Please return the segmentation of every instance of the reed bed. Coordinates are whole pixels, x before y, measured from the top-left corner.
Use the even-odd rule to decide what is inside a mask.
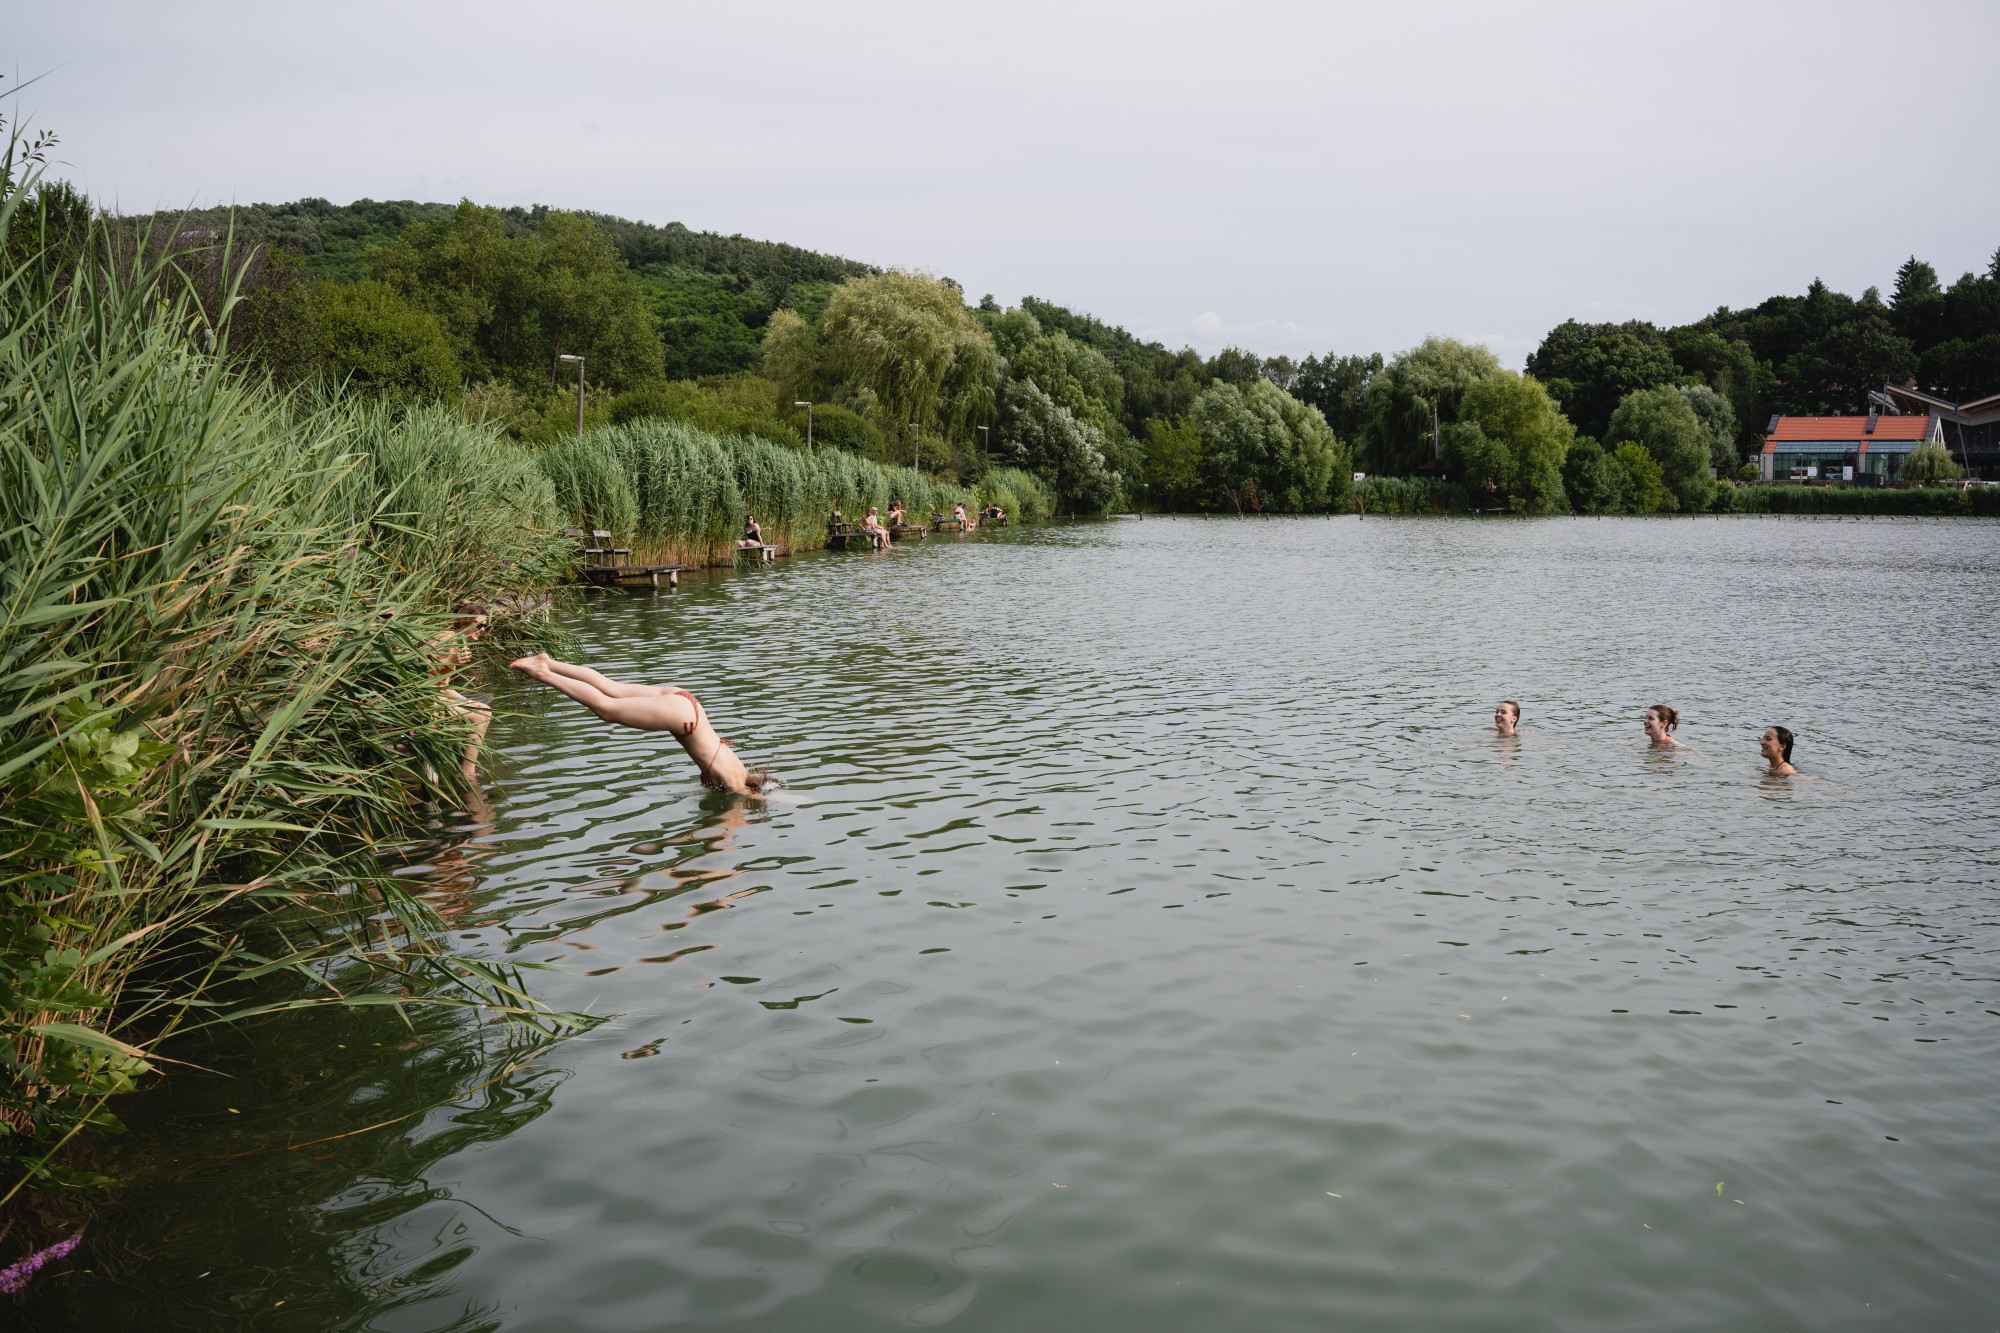
[[[1716,509],[1721,512],[1752,513],[1961,517],[2000,517],[2000,487],[1927,486],[1919,489],[1778,485],[1720,489]]]
[[[414,799],[464,795],[458,770],[467,727],[444,708],[429,668],[444,609],[465,593],[529,588],[558,570],[566,554],[553,489],[532,460],[485,431],[442,412],[398,418],[341,404],[288,401],[224,368],[227,325],[211,325],[160,260],[116,257],[100,232],[65,267],[10,260],[0,270],[0,903],[0,1163],[12,1163],[0,1206],[22,1190],[106,1183],[64,1167],[56,1152],[86,1127],[116,1128],[108,1107],[192,1031],[277,1008],[346,1003],[486,1005],[555,1033],[590,1020],[539,1011],[513,973],[442,953],[435,916],[374,861],[376,842],[406,835]],[[258,1002],[258,978],[294,972],[297,991],[276,1004]],[[0,249],[25,194],[32,176],[0,199]]]
[[[727,564],[733,561],[746,514],[757,516],[766,541],[796,551],[824,546],[828,516],[836,510],[855,522],[872,506],[886,511],[891,501],[900,499],[919,522],[963,504],[975,511],[984,497],[997,499],[1011,516],[1046,517],[1050,503],[1046,488],[1028,473],[996,470],[975,490],[900,467],[887,467],[836,449],[808,451],[756,437],[715,436],[683,422],[652,418],[592,430],[544,449],[539,460],[561,510],[575,527],[611,531],[639,563]]]

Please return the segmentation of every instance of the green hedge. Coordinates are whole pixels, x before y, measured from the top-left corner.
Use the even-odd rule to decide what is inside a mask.
[[[1935,486],[1918,489],[1878,489],[1847,486],[1774,486],[1718,487],[1715,508],[1718,512],[1749,513],[1986,517],[2000,516],[2000,488]]]

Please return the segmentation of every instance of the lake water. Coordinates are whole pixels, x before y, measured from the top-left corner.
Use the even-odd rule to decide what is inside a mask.
[[[620,1016],[509,1073],[504,1029],[372,1010],[254,1029],[218,1056],[231,1080],[187,1075],[132,1105],[124,1161],[152,1161],[97,1232],[91,1273],[51,1284],[23,1311],[36,1328],[494,1330],[1145,1330],[1982,1329],[2000,1327],[2000,820],[1995,817],[2000,524],[1903,520],[1341,520],[1062,523],[692,577],[679,595],[596,593],[573,619],[583,658],[617,677],[690,686],[746,757],[784,779],[768,805],[704,793],[670,738],[613,729],[529,681],[500,680],[490,827],[456,818],[418,863],[468,952],[559,965],[533,982],[551,1004]],[[1797,731],[1799,779],[1764,777],[1756,737],[1771,722]],[[1639,717],[1655,701],[1677,706],[1688,751],[1650,751]],[[1498,698],[1522,701],[1521,738],[1497,740],[1488,719]]]

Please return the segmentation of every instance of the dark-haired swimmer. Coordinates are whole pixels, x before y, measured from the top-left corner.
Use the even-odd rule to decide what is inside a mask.
[[[1494,722],[1499,737],[1515,737],[1520,719],[1520,706],[1516,701],[1504,700],[1495,707]]]
[[[1768,762],[1770,775],[1793,775],[1797,772],[1790,762],[1795,738],[1789,729],[1779,726],[1771,726],[1764,731],[1760,740],[1760,753]]]
[[[1671,734],[1677,726],[1679,718],[1676,710],[1664,704],[1655,704],[1647,709],[1644,718],[1644,730],[1655,749],[1687,748]]]
[[[544,652],[512,662],[511,668],[549,685],[592,711],[603,720],[641,730],[670,732],[681,744],[700,771],[702,785],[745,795],[761,795],[768,783],[766,774],[751,773],[712,726],[697,698],[683,688],[619,683],[589,668],[555,661]]]

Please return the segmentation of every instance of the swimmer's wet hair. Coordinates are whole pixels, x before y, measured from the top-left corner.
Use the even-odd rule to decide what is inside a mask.
[[[1677,727],[1679,718],[1677,711],[1671,707],[1663,704],[1656,704],[1649,707],[1648,711],[1658,713],[1665,725],[1665,730],[1670,733]]]
[[[1770,729],[1774,732],[1782,747],[1783,762],[1790,764],[1792,756],[1795,734],[1787,728],[1773,725]]]

